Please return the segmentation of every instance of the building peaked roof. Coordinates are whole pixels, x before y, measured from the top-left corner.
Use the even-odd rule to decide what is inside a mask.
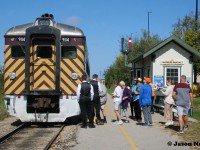
[[[150,55],[157,51],[158,50],[166,45],[171,42],[174,42],[181,47],[190,53],[199,58],[200,58],[200,52],[199,52],[195,49],[190,46],[182,40],[177,37],[174,35],[171,36],[162,42],[150,49],[143,54],[134,59],[132,62],[136,62],[141,59],[144,58],[145,58]]]

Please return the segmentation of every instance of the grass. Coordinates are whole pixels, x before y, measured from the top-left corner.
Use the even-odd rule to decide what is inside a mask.
[[[193,117],[195,119],[199,121],[197,122],[189,122],[189,130],[184,133],[186,134],[182,134],[180,135],[185,141],[193,143],[194,142],[199,142],[200,138],[200,121],[199,123],[200,119],[200,97],[198,97],[194,99],[194,103],[193,114],[192,119]],[[198,149],[200,148],[199,146],[197,147],[193,147],[195,146],[191,147],[194,149]]]
[[[4,102],[3,93],[3,75],[0,74],[0,120],[2,120],[6,117],[8,116],[6,110]]]
[[[194,118],[200,121],[200,97],[198,97],[194,99],[194,105],[193,114],[193,118]]]

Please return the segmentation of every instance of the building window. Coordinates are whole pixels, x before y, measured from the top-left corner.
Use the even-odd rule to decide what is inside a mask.
[[[136,69],[136,77],[137,77],[140,78],[138,77],[142,78],[142,69]]]
[[[62,46],[61,49],[61,54],[62,58],[75,59],[77,56],[77,51],[76,46]]]
[[[174,84],[180,83],[179,82],[180,72],[180,68],[176,67],[166,67],[165,70],[165,85],[166,87],[166,82],[169,78],[170,79],[174,80]]]

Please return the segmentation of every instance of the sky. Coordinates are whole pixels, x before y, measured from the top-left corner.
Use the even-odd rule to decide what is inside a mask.
[[[1,14],[0,17],[0,65],[3,65],[4,60],[3,55],[5,39],[4,38],[6,31],[12,27],[23,24],[34,22],[36,18],[45,13],[49,13],[54,15],[54,20],[57,22],[75,26],[81,29],[86,37],[87,41],[87,45],[89,52],[89,56],[91,76],[95,73],[99,75],[100,78],[104,78],[104,71],[110,67],[115,61],[116,57],[120,55],[120,41],[122,37],[132,36],[132,38],[137,37],[141,37],[143,30],[148,30],[148,13],[149,11],[149,29],[150,35],[158,35],[164,40],[170,36],[173,29],[173,25],[177,23],[178,19],[183,19],[186,15],[190,15],[192,12],[195,13],[196,7],[196,0],[8,0],[1,2],[0,9]]]

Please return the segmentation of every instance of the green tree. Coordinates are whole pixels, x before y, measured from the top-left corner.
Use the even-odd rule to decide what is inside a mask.
[[[119,55],[121,56],[118,56],[113,64],[104,72],[105,76],[106,85],[109,89],[112,85],[113,81],[118,81],[118,82],[122,80],[128,85],[130,84],[130,68],[125,66],[124,60],[124,56],[123,55]]]
[[[182,20],[180,19],[179,18],[177,23],[173,25],[173,29],[172,33],[181,39],[186,43],[195,49],[200,52],[200,40],[199,42],[200,36],[200,24],[199,20],[196,20],[196,16],[192,13],[190,15],[186,15]],[[200,74],[200,62],[199,60],[195,60],[194,62],[194,66],[195,78],[194,82],[196,82],[196,75],[199,74]]]

